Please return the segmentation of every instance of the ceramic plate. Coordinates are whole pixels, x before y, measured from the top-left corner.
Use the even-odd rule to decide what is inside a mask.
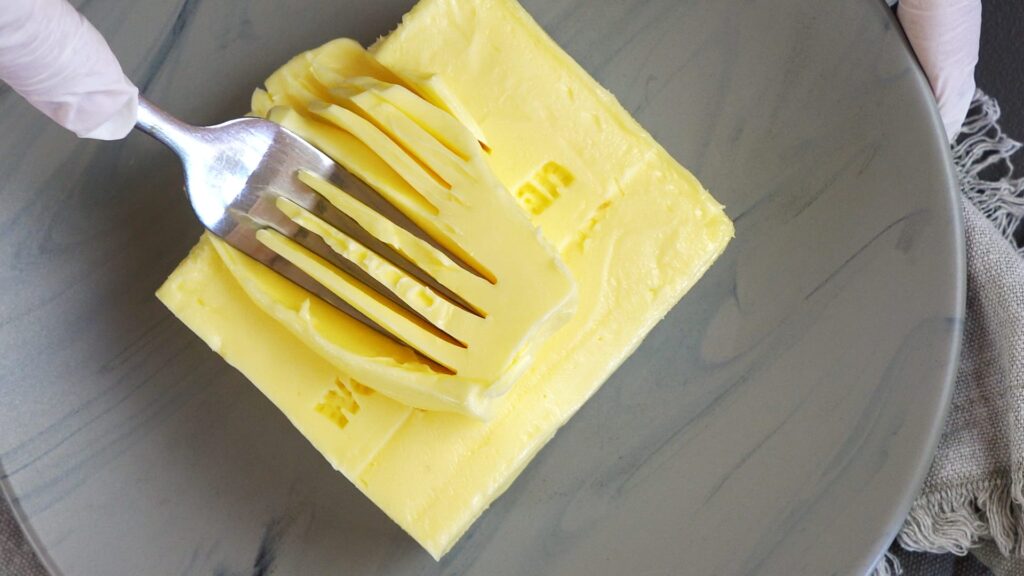
[[[714,0],[527,1],[526,6],[551,35],[622,102],[655,137],[727,205],[738,235],[720,261],[440,563],[436,563],[320,457],[261,394],[170,315],[152,294],[200,233],[181,190],[182,176],[172,154],[138,133],[119,143],[78,142],[8,92],[0,92],[0,457],[7,493],[49,568],[67,575],[192,574],[558,574],[855,574],[867,571],[895,534],[923,477],[941,427],[957,354],[964,290],[958,202],[947,146],[924,81],[884,3]],[[213,123],[245,112],[252,87],[293,54],[342,35],[370,42],[396,25],[409,1],[273,0],[81,0],[77,3],[110,40],[129,74],[151,99],[195,123]]]

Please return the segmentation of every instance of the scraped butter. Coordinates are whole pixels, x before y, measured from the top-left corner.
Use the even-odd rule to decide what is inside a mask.
[[[734,230],[719,204],[678,164],[512,0],[423,0],[405,17],[399,28],[371,48],[375,61],[347,44],[333,43],[300,58],[321,84],[313,83],[295,60],[254,96],[254,110],[299,129],[321,112],[300,112],[324,85],[360,76],[351,89],[357,91],[380,82],[405,86],[463,123],[485,153],[486,161],[561,257],[578,287],[578,309],[568,322],[532,352],[532,363],[484,421],[449,412],[417,410],[374,389],[373,374],[348,373],[325,356],[325,351],[287,326],[289,320],[310,313],[307,295],[285,281],[262,278],[260,290],[252,290],[253,271],[232,250],[205,235],[158,292],[160,299],[186,324],[260,388],[329,461],[437,559],[444,555],[482,512],[508,486],[549,439],[595,391],[723,251]],[[384,338],[355,338],[357,327],[332,317],[330,330],[359,354],[383,354],[399,362],[415,362]],[[341,129],[302,132],[327,152],[345,150],[356,137]],[[273,112],[284,103],[292,112]],[[375,156],[363,150],[368,164]]]
[[[340,370],[393,399],[418,408],[453,411],[486,418],[496,402],[529,366],[535,348],[568,320],[575,307],[575,286],[567,269],[484,160],[485,147],[448,109],[460,109],[437,78],[421,82],[396,76],[352,40],[338,40],[298,56],[274,73],[253,99],[253,112],[283,124],[327,153],[418,226],[436,245],[411,233],[364,203],[381,199],[357,198],[308,172],[298,177],[367,232],[405,257],[454,295],[450,298],[297,205],[280,198],[276,206],[299,226],[321,238],[332,251],[405,303],[400,307],[293,241],[266,229],[256,237],[422,357],[316,300],[214,239],[226,263],[254,301]],[[416,92],[435,98],[435,105]]]

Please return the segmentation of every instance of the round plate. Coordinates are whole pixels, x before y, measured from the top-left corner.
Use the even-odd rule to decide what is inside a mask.
[[[200,233],[181,190],[182,177],[171,153],[138,133],[119,143],[77,142],[7,91],[0,101],[0,172],[3,178],[0,260],[0,456],[8,494],[47,566],[64,574],[554,574],[810,574],[866,572],[894,535],[927,469],[947,404],[958,347],[964,290],[958,202],[947,146],[924,80],[882,2],[672,0],[599,2],[532,0],[525,4],[542,25],[727,206],[738,236],[718,263],[440,563],[436,563],[319,456],[272,405],[158,304],[152,293]],[[152,99],[192,122],[213,122],[246,112],[250,90],[286,58],[336,36],[369,41],[393,28],[409,1],[141,0],[134,2],[80,2],[123,59],[127,72]]]

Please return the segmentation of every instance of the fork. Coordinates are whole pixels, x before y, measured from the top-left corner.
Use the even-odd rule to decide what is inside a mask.
[[[270,121],[246,117],[208,128],[194,127],[177,119],[138,95],[138,89],[128,80],[102,35],[65,0],[5,0],[0,26],[5,42],[0,45],[0,77],[45,114],[80,136],[101,139],[121,139],[130,129],[132,107],[137,103],[137,126],[177,152],[185,168],[187,193],[196,214],[207,229],[231,245],[339,309],[384,334],[388,332],[257,240],[256,231],[271,227],[346,272],[412,314],[417,313],[357,267],[338,257],[315,235],[306,232],[273,206],[280,196],[319,216],[457,305],[470,309],[468,304],[371,235],[297,179],[298,170],[305,170],[342,187],[355,197],[388,212],[387,216],[429,243],[430,239],[399,213],[375,201],[373,192],[363,183],[298,136]]]
[[[338,309],[388,337],[393,335],[260,241],[256,232],[265,228],[273,229],[354,277],[408,312],[426,321],[419,313],[359,267],[339,256],[317,235],[309,233],[277,208],[278,198],[287,199],[345,233],[468,312],[476,313],[473,307],[389,246],[369,233],[298,178],[300,170],[332,183],[443,252],[458,263],[457,257],[440,247],[402,214],[380,199],[376,192],[325,154],[282,126],[267,120],[249,117],[236,119],[211,127],[198,127],[185,123],[140,96],[136,127],[168,146],[180,157],[186,173],[186,190],[193,209],[203,226],[227,243]],[[435,332],[438,337],[457,343],[443,332]]]
[[[575,301],[575,287],[570,274],[489,168],[482,155],[488,148],[454,117],[402,85],[369,79],[332,79],[329,99],[362,109],[362,114],[326,101],[308,110],[317,120],[308,119],[284,106],[266,110],[272,121],[248,116],[211,127],[192,127],[141,97],[101,35],[64,0],[0,0],[0,38],[0,78],[58,123],[80,136],[115,141],[137,127],[171,148],[183,162],[187,195],[202,225],[232,247],[309,292],[323,302],[414,351],[445,382],[437,384],[449,405],[463,406],[463,398],[502,393],[528,365],[531,347],[567,320]],[[357,135],[410,189],[404,193],[386,180],[375,181],[365,165],[347,156],[305,122]],[[385,362],[374,365],[400,379],[404,371]],[[402,147],[405,138],[418,141],[421,151]],[[420,111],[416,119],[401,111],[406,107]],[[376,190],[356,175],[382,186]],[[434,133],[419,125],[432,124]]]

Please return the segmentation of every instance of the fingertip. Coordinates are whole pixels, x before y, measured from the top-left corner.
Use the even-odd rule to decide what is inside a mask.
[[[135,126],[138,114],[138,100],[137,92],[133,95],[127,95],[119,106],[114,107],[106,118],[102,119],[99,124],[88,128],[74,130],[77,136],[84,138],[109,141],[122,139],[128,135]]]

